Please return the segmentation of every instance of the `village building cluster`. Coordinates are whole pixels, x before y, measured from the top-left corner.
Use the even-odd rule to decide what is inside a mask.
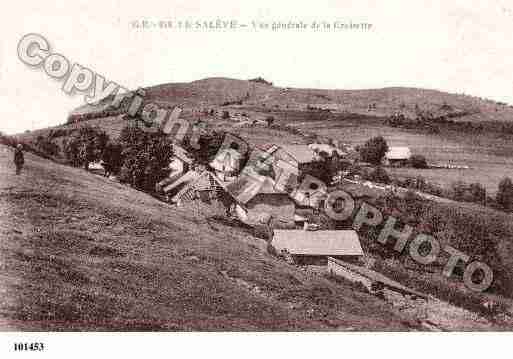
[[[328,193],[329,182],[317,181],[304,185],[298,181],[308,175],[316,175],[324,170],[323,164],[331,161],[337,163],[345,161],[346,152],[331,144],[307,144],[284,145],[269,144],[244,154],[233,142],[229,147],[220,149],[215,157],[207,166],[197,164],[184,148],[175,143],[173,157],[169,166],[170,174],[156,186],[167,201],[178,206],[183,206],[190,202],[199,201],[207,203],[211,201],[222,201],[226,209],[226,214],[250,226],[264,225],[271,229],[273,246],[279,251],[286,251],[296,258],[338,256],[350,258],[363,255],[358,236],[354,230],[324,230],[315,221],[315,216],[321,212]],[[292,175],[285,179],[280,176],[284,171]],[[247,163],[258,163],[254,166],[248,166]],[[295,188],[294,192],[288,189]]]

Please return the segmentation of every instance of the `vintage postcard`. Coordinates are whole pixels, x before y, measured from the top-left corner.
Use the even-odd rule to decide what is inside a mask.
[[[295,340],[312,345],[327,332],[339,334],[331,339],[349,342],[348,332],[359,332],[364,347],[377,332],[506,332],[513,331],[513,4],[507,1],[293,1],[174,1],[19,1],[6,5],[2,13],[0,162],[0,325],[8,357],[24,352],[51,353],[61,332],[82,332],[81,340],[102,340],[98,333],[126,334],[132,344],[151,334],[176,340],[175,332],[189,332],[192,350],[214,339],[201,334],[244,332],[286,342],[291,338],[278,332],[296,333]],[[239,355],[255,344],[249,335]],[[96,350],[96,345],[86,345],[80,351]]]

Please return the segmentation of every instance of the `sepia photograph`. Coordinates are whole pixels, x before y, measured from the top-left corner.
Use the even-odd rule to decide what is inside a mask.
[[[59,333],[92,344],[108,333],[133,343],[164,333],[160,343],[180,340],[177,332],[186,334],[191,347],[201,347],[203,334],[224,336],[217,346],[244,338],[244,346],[267,342],[303,342],[315,346],[316,338],[369,346],[371,338],[400,333],[403,341],[415,332],[447,339],[445,332],[472,333],[470,343],[492,332],[500,338],[513,330],[513,3],[506,1],[318,1],[310,3],[267,1],[255,2],[147,1],[142,3],[114,1],[20,1],[8,5],[1,16],[3,39],[0,51],[0,326],[7,356],[23,352],[49,353],[67,342]],[[84,345],[83,354],[100,345]]]

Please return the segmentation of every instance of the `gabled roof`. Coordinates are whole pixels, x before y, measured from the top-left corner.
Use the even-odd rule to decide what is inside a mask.
[[[285,194],[285,192],[277,190],[275,181],[269,177],[260,175],[251,169],[247,169],[234,181],[225,186],[226,191],[232,195],[237,201],[243,204],[247,203],[258,194]]]
[[[390,147],[388,152],[386,153],[385,157],[390,160],[405,160],[410,158],[411,156],[411,152],[409,147]]]
[[[261,162],[267,163],[271,165],[272,171],[275,174],[282,172],[280,166],[286,166],[289,170],[292,168],[296,168],[295,173],[298,174],[297,165],[297,160],[290,154],[282,148],[274,144],[267,144],[254,149],[251,152],[248,159],[247,165],[254,163]]]
[[[281,145],[281,148],[291,155],[299,164],[305,163],[309,163],[318,160],[317,154],[307,145]]]
[[[274,236],[271,244],[279,251],[285,249],[292,254],[299,255],[326,256],[344,256],[363,255],[363,251],[361,247],[358,235],[355,230],[338,230],[316,231],[292,230],[274,230]]]

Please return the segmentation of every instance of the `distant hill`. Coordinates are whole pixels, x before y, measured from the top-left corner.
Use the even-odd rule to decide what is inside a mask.
[[[401,111],[408,115],[413,115],[417,107],[423,111],[430,111],[434,113],[463,112],[472,114],[471,118],[475,121],[484,120],[499,120],[510,121],[513,117],[513,107],[493,101],[461,94],[452,94],[440,91],[415,88],[392,87],[388,88],[363,90],[344,90],[284,88],[258,82],[225,78],[208,78],[188,83],[175,83],[165,84],[144,88],[146,95],[145,99],[166,106],[181,105],[185,107],[219,106],[225,104],[233,104],[240,100],[244,105],[276,108],[305,109],[309,106],[356,113],[370,113],[376,116],[389,116],[395,112]],[[83,106],[72,111],[70,115],[89,113],[104,110],[104,107]]]
[[[357,90],[344,90],[285,88],[274,86],[262,79],[258,81],[223,78],[208,78],[187,83],[175,83],[163,84],[140,89],[144,91],[144,101],[154,103],[163,108],[170,109],[179,104],[184,110],[182,116],[187,119],[197,119],[199,111],[214,109],[218,113],[228,110],[235,112],[246,112],[261,119],[266,117],[270,111],[289,111],[293,112],[324,109],[336,114],[345,114],[385,119],[399,111],[408,117],[414,118],[419,110],[438,116],[450,114],[454,115],[453,120],[460,121],[496,123],[513,123],[513,106],[485,99],[459,94],[452,94],[440,91],[414,88],[391,87],[379,89]],[[50,130],[76,128],[86,124],[102,127],[109,135],[116,137],[126,124],[122,117],[130,103],[129,98],[121,107],[113,108],[111,96],[94,105],[83,105],[71,111],[65,125],[31,131],[17,136],[21,140],[33,140],[39,135],[47,134]],[[294,114],[286,116],[289,122],[295,118]]]

